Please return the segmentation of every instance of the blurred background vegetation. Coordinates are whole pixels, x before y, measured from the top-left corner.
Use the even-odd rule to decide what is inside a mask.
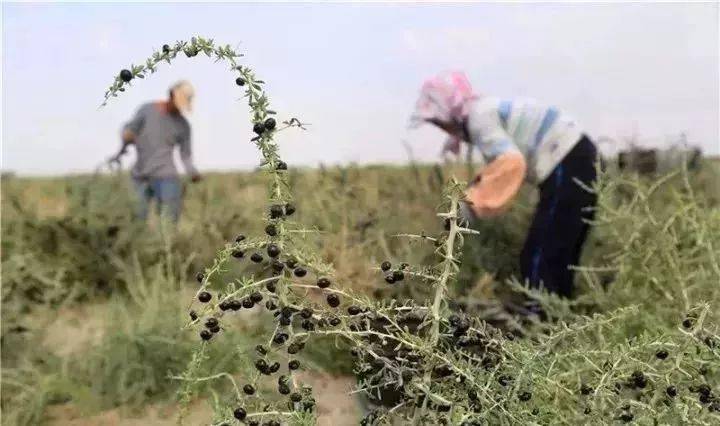
[[[6,176],[2,180],[2,423],[7,425],[66,424],[72,419],[95,418],[98,424],[113,422],[97,415],[113,411],[116,418],[155,414],[151,423],[172,424],[172,407],[180,382],[171,378],[185,370],[197,341],[196,335],[180,331],[187,318],[187,306],[197,286],[193,276],[212,260],[216,251],[240,234],[255,235],[262,227],[262,215],[266,202],[266,182],[260,172],[209,174],[201,184],[187,186],[184,213],[177,229],[169,229],[155,218],[148,224],[133,222],[130,181],[123,173],[54,178],[19,178]],[[442,231],[442,222],[435,216],[443,185],[452,174],[466,179],[466,167],[457,165],[352,166],[290,171],[298,208],[297,220],[320,234],[309,241],[336,269],[339,282],[375,298],[402,297],[425,299],[429,289],[408,285],[389,288],[373,269],[383,260],[427,265],[433,250],[426,244],[412,244],[394,236],[401,233],[432,234]],[[475,224],[480,235],[467,239],[454,297],[467,309],[484,316],[497,308],[507,281],[518,274],[517,260],[534,206],[535,191],[528,186],[507,216]],[[210,344],[209,363],[203,363],[204,376],[228,370],[239,375],[248,367],[245,354],[256,345],[264,327],[253,312],[242,312],[224,338]],[[593,302],[581,308],[591,312],[623,306],[627,301],[648,296],[648,290],[613,288],[617,275],[600,273],[578,278]],[[583,265],[602,265],[627,248],[617,236],[627,231],[651,232],[632,222],[630,228],[597,226],[585,249]],[[352,375],[352,364],[346,349],[331,339],[317,343],[304,354],[304,361],[333,378]],[[720,162],[707,160],[687,177],[696,198],[716,217],[720,201]],[[671,195],[683,189],[683,175],[668,178],[651,202],[652,209],[682,215]],[[624,195],[619,185],[613,205],[622,206],[634,196],[630,191]],[[646,281],[647,275],[632,278],[633,270],[621,272],[624,280]],[[204,395],[223,390],[222,385],[208,382]],[[619,182],[633,176],[628,172],[613,177]],[[253,266],[243,263],[237,265],[237,272]],[[658,176],[643,177],[649,186]],[[616,292],[613,297],[600,294],[608,289]],[[718,235],[707,235],[718,244]],[[639,330],[644,321],[634,321]]]

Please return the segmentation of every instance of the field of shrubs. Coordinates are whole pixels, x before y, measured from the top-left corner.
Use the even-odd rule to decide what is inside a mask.
[[[295,121],[276,122],[262,85],[249,68],[234,64],[235,53],[201,38],[164,47],[142,66],[122,71],[106,94],[108,100],[163,61],[203,53],[231,63],[234,84],[248,99],[261,166],[257,172],[209,175],[202,183],[186,187],[185,211],[177,229],[156,218],[147,224],[133,222],[128,176],[109,174],[51,179],[2,179],[2,423],[10,425],[61,424],[195,424],[229,425],[342,424],[717,424],[720,420],[720,167],[708,160],[697,170],[639,177],[630,172],[607,171],[594,189],[600,198],[595,225],[578,271],[579,297],[571,301],[527,289],[517,281],[517,259],[534,205],[535,192],[528,186],[507,216],[470,224],[459,219],[458,208],[468,175],[464,165],[352,166],[312,169],[297,169],[279,158],[276,141]],[[535,299],[547,315],[543,321],[517,314],[518,300]]]

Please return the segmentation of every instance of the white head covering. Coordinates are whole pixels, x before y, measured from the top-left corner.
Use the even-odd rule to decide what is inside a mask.
[[[194,89],[190,82],[186,80],[182,80],[177,82],[170,87],[170,91],[172,94],[172,98],[175,105],[182,113],[188,113],[192,111],[192,102],[195,94]]]

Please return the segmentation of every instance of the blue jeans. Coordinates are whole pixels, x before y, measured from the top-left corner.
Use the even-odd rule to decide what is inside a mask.
[[[149,205],[153,198],[155,199],[158,213],[160,215],[167,215],[174,222],[178,221],[181,209],[182,199],[182,186],[179,178],[175,177],[169,177],[167,178],[134,178],[133,181],[138,200],[138,204],[136,214],[138,219],[142,220],[146,220],[149,212]]]

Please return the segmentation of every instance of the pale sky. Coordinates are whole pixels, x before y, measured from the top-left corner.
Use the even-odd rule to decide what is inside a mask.
[[[306,133],[295,129],[278,135],[282,153],[291,166],[344,163],[398,163],[408,160],[403,140],[410,142],[417,160],[435,161],[444,138],[439,131],[428,128],[407,133],[406,124],[423,79],[440,70],[464,69],[478,92],[508,98],[529,96],[567,111],[581,122],[592,137],[624,138],[636,132],[649,144],[666,146],[668,138],[686,131],[689,140],[711,153],[719,154],[718,4],[384,4],[4,4],[3,15],[2,169],[33,175],[89,171],[119,147],[119,129],[141,103],[165,96],[169,84],[183,77],[193,81],[198,95],[191,119],[196,164],[202,171],[253,168],[260,158],[249,140],[252,135],[247,109],[231,72],[207,58],[182,59],[148,79],[135,81],[131,90],[99,111],[103,93],[119,70],[140,61],[165,43],[200,35],[233,45],[246,55],[242,63],[254,67],[259,77],[266,81],[271,103],[281,119],[296,117],[313,124]]]

